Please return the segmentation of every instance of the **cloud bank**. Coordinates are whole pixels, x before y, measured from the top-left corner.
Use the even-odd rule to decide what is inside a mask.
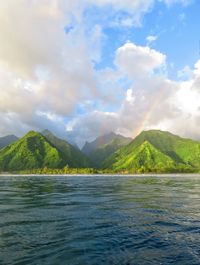
[[[14,133],[20,136],[31,129],[40,130],[47,128],[57,133],[61,136],[76,141],[81,145],[86,140],[90,140],[102,133],[113,131],[133,137],[143,129],[156,128],[165,129],[185,136],[198,137],[199,123],[199,105],[200,61],[195,64],[194,69],[190,69],[190,77],[183,81],[174,81],[169,79],[167,75],[167,56],[161,52],[146,46],[129,41],[113,50],[114,57],[111,66],[105,66],[100,69],[96,67],[103,57],[103,44],[106,37],[104,30],[104,25],[96,24],[90,29],[91,21],[85,14],[88,9],[94,8],[116,12],[123,12],[127,13],[126,23],[122,26],[141,26],[143,16],[152,9],[156,1],[150,0],[90,0],[82,1],[78,0],[70,1],[58,0],[30,1],[22,0],[17,1],[9,0],[0,2],[0,100],[0,134]],[[177,3],[188,4],[188,1],[180,0],[163,0],[163,4],[170,5]],[[151,42],[155,40],[150,35],[147,40]],[[109,11],[105,16],[109,17]]]

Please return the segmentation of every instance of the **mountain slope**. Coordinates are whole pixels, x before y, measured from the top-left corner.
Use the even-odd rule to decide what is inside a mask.
[[[173,160],[168,156],[164,154],[157,149],[147,141],[144,141],[141,145],[137,147],[130,153],[126,156],[122,157],[120,160],[115,163],[115,170],[126,170],[139,169],[139,171],[144,172],[149,172],[153,170],[155,170],[162,169],[162,170],[170,168],[175,166],[175,164]]]
[[[126,145],[132,141],[132,139],[111,132],[109,134],[99,137],[94,141],[90,143],[86,143],[82,150],[90,159],[95,167],[101,167],[104,160],[113,153],[121,147]]]
[[[113,140],[117,135],[115,133],[111,132],[111,133],[106,134],[102,136],[97,137],[95,140],[89,143],[90,142],[86,142],[82,149],[82,152],[86,154],[87,155],[88,155],[98,148],[101,147],[101,146],[106,144]]]
[[[18,140],[18,139],[19,138],[14,135],[6,135],[8,136],[0,137],[0,149],[5,147],[14,142]]]
[[[37,132],[31,131],[23,137],[14,143],[0,150],[0,171],[15,171],[25,169],[41,168],[46,166],[52,168],[62,167],[65,163],[60,152],[47,141],[44,136]]]
[[[89,167],[90,165],[90,163],[87,157],[77,148],[70,144],[66,141],[57,137],[48,130],[46,130],[42,132],[42,135],[61,153],[63,158],[70,167],[79,168]]]
[[[189,170],[194,170],[200,168],[200,143],[189,139],[185,139],[167,132],[160,131],[156,130],[152,130],[148,131],[144,131],[134,139],[131,143],[126,146],[122,148],[106,159],[103,165],[104,168],[110,168],[114,170],[131,170],[137,172],[141,170],[141,167],[144,167],[144,172],[146,168],[152,171],[175,171],[180,169]],[[141,159],[141,157],[145,157],[145,159]]]
[[[199,167],[200,165],[200,142],[196,141],[190,139],[182,138],[178,136],[171,133],[157,130],[151,130],[149,131],[143,131],[139,136],[135,138],[135,143],[144,142],[142,141],[147,140],[153,145],[164,153],[168,155],[174,159],[177,163],[181,163],[188,164],[195,167]]]

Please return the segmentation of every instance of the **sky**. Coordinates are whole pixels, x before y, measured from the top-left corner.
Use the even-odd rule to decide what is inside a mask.
[[[59,136],[76,143],[80,146],[98,136],[112,131],[133,138],[143,130],[155,129],[166,130],[184,137],[200,139],[200,33],[199,29],[200,21],[200,1],[196,0],[48,0],[0,0],[0,132],[0,136],[11,134],[22,136],[30,130],[42,131],[47,128]]]

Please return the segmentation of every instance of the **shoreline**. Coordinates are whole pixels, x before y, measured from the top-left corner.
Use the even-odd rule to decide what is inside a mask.
[[[0,173],[0,177],[200,177],[200,173],[177,173],[161,174],[157,173],[145,174],[13,174],[9,173],[5,174]]]

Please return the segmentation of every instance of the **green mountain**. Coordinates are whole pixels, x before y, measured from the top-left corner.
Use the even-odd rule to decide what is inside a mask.
[[[111,132],[111,133],[98,137],[97,139],[90,143],[86,142],[82,150],[90,159],[95,167],[101,167],[104,160],[113,153],[121,147],[126,145],[132,141],[132,139]]]
[[[71,167],[76,168],[82,168],[89,167],[90,165],[89,159],[88,159],[86,155],[85,155],[77,148],[71,144],[70,144],[66,141],[57,137],[48,130],[44,130],[42,133],[42,134],[57,150],[61,153],[64,160],[66,161],[65,164],[67,164]]]
[[[57,167],[61,167],[64,163],[61,155],[56,148],[51,145],[45,138],[44,136],[37,132],[31,131],[23,137],[14,143],[0,150],[0,171],[15,171],[19,170],[26,169],[38,168],[47,166],[52,168]]]
[[[131,172],[164,172],[187,171],[198,171],[200,168],[200,142],[191,140],[179,137],[170,133],[157,130],[151,130],[149,131],[144,131],[139,135],[130,143],[126,146],[121,148],[105,160],[103,164],[103,168],[109,168],[115,171],[125,171],[127,170]]]
[[[6,135],[8,136],[0,137],[0,149],[5,147],[14,142],[18,140],[18,139],[19,138],[14,135]]]
[[[111,132],[102,136],[97,137],[95,140],[89,143],[90,142],[86,142],[82,149],[82,152],[86,154],[87,155],[89,155],[94,151],[100,147],[108,143],[114,139],[117,135],[115,133]]]
[[[71,167],[73,166],[82,167],[83,165],[87,166],[86,162],[86,158],[81,154],[79,152],[76,148],[73,148],[64,141],[57,138],[52,135],[44,136],[37,132],[31,131],[23,137],[14,143],[0,150],[0,171],[14,171],[31,169],[48,167],[49,168],[61,168],[67,165]],[[85,158],[84,162],[80,159]],[[75,157],[73,162],[73,156]]]
[[[200,172],[200,142],[179,137],[170,133],[157,130],[151,130],[149,131],[144,131],[133,140],[113,133],[100,137],[91,143],[86,144],[85,148],[91,160],[94,167],[107,170],[108,172],[137,173],[158,172],[156,173],[173,172]],[[23,137],[0,150],[0,171],[14,171],[38,169],[42,168],[57,169],[62,169],[67,165],[71,168],[77,168],[74,172],[78,172],[78,168],[86,168],[90,167],[90,162],[86,155],[66,141],[54,136],[50,131],[46,130],[41,133],[32,131],[28,133]]]

